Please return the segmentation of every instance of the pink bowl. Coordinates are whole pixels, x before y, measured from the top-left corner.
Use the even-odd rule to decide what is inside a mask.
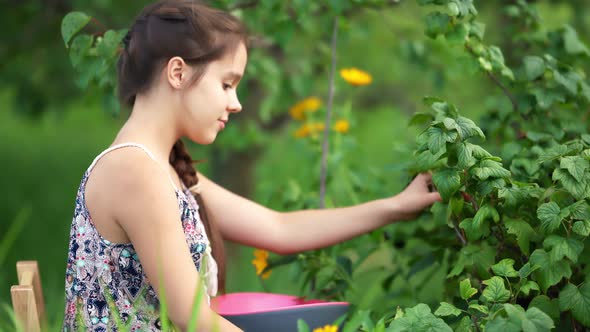
[[[306,300],[297,296],[278,294],[254,292],[244,292],[240,293],[233,293],[221,295],[211,299],[211,308],[222,316],[244,315],[277,311],[298,308],[307,308],[329,306],[349,306],[348,302],[330,302],[319,300]]]

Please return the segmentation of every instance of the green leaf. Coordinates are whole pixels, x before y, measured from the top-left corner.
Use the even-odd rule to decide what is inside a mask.
[[[70,12],[63,18],[61,26],[61,32],[66,48],[67,48],[70,41],[73,37],[76,34],[90,22],[91,17],[81,12]]]
[[[357,310],[352,316],[345,325],[342,332],[355,332],[359,330],[363,326],[365,321],[370,320],[370,310]],[[396,319],[400,318],[404,316],[403,310],[398,306],[395,318]]]
[[[457,148],[458,154],[458,167],[464,169],[464,168],[468,168],[474,165],[476,161],[476,160],[473,156],[473,151],[471,147],[473,145],[465,142],[461,142],[463,143],[458,144]]]
[[[469,31],[470,31],[470,35],[476,37],[480,40],[484,40],[483,39],[485,32],[485,24],[480,22],[474,21],[472,21],[471,24]]]
[[[581,79],[581,77],[576,73],[570,71],[562,74],[558,70],[554,70],[553,73],[555,81],[564,88],[567,92],[573,96],[577,95],[578,89],[578,85]]]
[[[549,254],[542,249],[536,249],[531,255],[529,260],[533,267],[533,268],[537,268],[532,275],[544,292],[550,287],[559,283],[562,279],[571,277],[572,271],[569,262],[562,260],[556,262],[551,260]]]
[[[456,128],[460,136],[463,140],[472,137],[476,136],[485,139],[485,136],[482,130],[470,119],[460,116],[456,120]]]
[[[484,205],[480,207],[473,219],[473,222],[476,227],[479,227],[483,225],[484,221],[490,219],[494,221],[496,224],[500,219],[500,217],[496,209],[492,206],[488,204],[484,204]]]
[[[569,215],[569,210],[565,209],[562,211],[558,205],[554,202],[549,202],[541,205],[537,210],[537,216],[541,223],[541,227],[546,233],[550,233],[556,230],[560,226],[563,219]]]
[[[512,183],[512,187],[506,187],[498,189],[498,197],[504,201],[504,206],[509,207],[516,207],[524,203],[528,200],[532,198],[539,198],[542,191],[537,184],[518,184],[513,181]]]
[[[455,195],[450,198],[449,202],[449,206],[451,209],[452,213],[456,215],[460,215],[462,211],[465,204],[465,202],[462,196],[460,195]]]
[[[472,151],[472,155],[476,158],[481,160],[482,159],[491,157],[493,156],[482,147],[478,145],[470,144],[472,143],[465,142],[466,145],[469,146]]]
[[[103,57],[107,59],[114,58],[118,51],[120,47],[121,42],[127,30],[114,31],[116,30],[107,30],[100,41],[96,46],[98,55]]]
[[[559,103],[563,103],[567,100],[563,91],[557,90],[552,90],[537,88],[539,89],[532,89],[533,95],[534,95],[539,107],[544,110],[550,109],[554,104]]]
[[[470,173],[477,177],[480,180],[486,180],[491,177],[496,178],[505,178],[510,177],[510,172],[504,168],[503,168],[501,163],[493,160],[488,159],[480,161],[478,165],[473,167],[470,171]]]
[[[536,282],[529,280],[527,280],[520,288],[520,292],[521,292],[527,296],[529,296],[530,291],[533,290],[539,291],[540,290],[539,286]]]
[[[552,178],[555,181],[559,181],[566,190],[570,193],[577,199],[580,200],[588,196],[587,192],[588,184],[587,180],[584,178],[581,182],[577,180],[567,171],[561,168],[556,168],[553,173]]]
[[[590,327],[590,284],[585,283],[579,288],[572,284],[568,284],[559,292],[559,306],[562,312],[563,311],[571,310],[574,317],[586,327]]]
[[[475,303],[470,303],[468,307],[471,309],[477,310],[478,311],[482,313],[487,315],[489,313],[489,309],[487,306]],[[473,302],[475,302],[474,300]]]
[[[555,326],[553,320],[545,313],[539,309],[534,307],[530,307],[525,314],[526,319],[523,323],[522,327],[524,332],[548,332],[552,330]]]
[[[287,182],[287,187],[283,192],[283,200],[287,202],[294,202],[299,200],[302,194],[302,191],[298,181],[293,179],[289,179]]]
[[[482,225],[477,225],[474,223],[472,218],[465,218],[458,226],[464,230],[465,230],[466,236],[468,240],[472,241],[479,240],[480,238],[489,236],[490,230],[488,223],[485,221]]]
[[[419,304],[412,308],[408,308],[404,316],[391,322],[390,327],[386,330],[389,332],[407,332],[422,331],[452,332],[452,329],[441,319],[433,315],[429,307],[425,304]]]
[[[585,200],[581,200],[567,207],[567,209],[571,212],[571,216],[576,220],[590,220],[590,207],[586,202]]]
[[[435,168],[438,166],[442,166],[443,162],[440,158],[444,153],[444,151],[440,151],[438,154],[434,155],[428,150],[422,152],[417,154],[415,158],[415,170],[418,172],[422,172],[430,170]]]
[[[410,126],[416,126],[423,125],[429,123],[434,120],[434,116],[432,114],[423,112],[416,112],[412,117],[409,123]]]
[[[297,322],[297,331],[300,332],[310,332],[310,329],[306,322],[302,319],[298,319]]]
[[[428,145],[428,149],[433,153],[431,154],[436,154],[444,148],[445,148],[447,142],[451,143],[455,141],[458,136],[457,132],[453,131],[454,132],[446,132],[439,128],[435,127],[431,127],[427,129],[428,140],[429,138]]]
[[[494,273],[498,276],[503,277],[517,277],[519,276],[518,272],[514,269],[514,265],[515,261],[513,259],[507,258],[502,260],[498,263],[492,266],[492,269]]]
[[[445,201],[449,200],[454,193],[462,187],[460,173],[457,169],[444,169],[433,173],[432,180],[438,191],[442,197]]]
[[[475,288],[471,287],[471,284],[470,279],[465,279],[460,282],[460,295],[462,299],[467,300],[476,294],[477,294],[477,290]]]
[[[557,159],[563,156],[568,153],[568,149],[566,145],[556,145],[552,147],[545,150],[543,154],[539,157],[538,162],[541,163],[552,160]]]
[[[505,187],[506,186],[506,182],[504,179],[500,178],[490,178],[490,179],[477,183],[476,188],[477,194],[478,192],[481,196],[485,196],[488,195],[494,191],[496,189],[501,189]]]
[[[502,278],[495,276],[482,282],[487,285],[482,294],[484,299],[489,302],[506,302],[510,297],[510,292],[505,288],[504,281]]]
[[[584,176],[586,172],[590,167],[590,161],[587,160],[579,156],[567,156],[560,159],[560,168],[567,169],[570,174],[579,182],[583,181]]]
[[[495,261],[496,250],[485,243],[479,244],[469,244],[460,250],[459,256],[451,272],[449,272],[448,277],[458,276],[466,267],[474,267],[479,275],[487,277],[490,276],[489,268]]]
[[[385,321],[383,316],[377,323],[375,327],[374,332],[385,332]]]
[[[590,51],[586,45],[581,41],[575,29],[568,25],[566,25],[563,32],[564,44],[565,49],[567,53],[572,54],[581,54],[590,55]]]
[[[81,64],[84,58],[88,53],[88,52],[92,46],[93,42],[93,38],[88,35],[79,35],[74,38],[70,47],[69,52],[70,60],[74,68],[78,68]]]
[[[573,232],[582,236],[589,236],[590,234],[590,220],[583,220],[581,221],[576,221],[573,226],[572,228]]]
[[[545,295],[539,295],[534,297],[530,303],[528,308],[535,307],[543,311],[553,319],[558,320],[560,315],[560,311],[558,301],[558,299],[551,299]]]
[[[543,245],[546,250],[552,250],[549,252],[551,260],[555,262],[560,260],[565,257],[569,258],[572,262],[576,263],[580,254],[583,250],[584,246],[582,242],[576,239],[572,238],[566,238],[556,235],[551,235],[544,240]]]
[[[525,56],[523,62],[524,60],[524,66],[526,75],[528,80],[532,81],[544,74],[545,70],[545,65],[544,61],[541,57],[535,56]]]
[[[523,332],[548,332],[555,327],[551,318],[545,313],[537,308],[533,307],[530,308],[525,312],[521,306],[506,303],[508,304],[504,304],[504,309],[508,316],[508,320],[514,323],[518,323]]]
[[[521,279],[525,279],[535,270],[540,267],[537,266],[533,268],[530,263],[530,262],[525,263],[518,272]]]
[[[439,35],[444,34],[450,29],[452,17],[444,13],[438,12],[433,12],[428,14],[425,18],[426,31],[425,32],[426,35],[431,38],[435,38]]]
[[[480,208],[476,214],[473,219],[469,218],[465,219],[460,223],[460,227],[464,229],[466,232],[469,240],[479,240],[482,236],[487,237],[490,233],[489,225],[488,220],[492,220],[495,222],[499,221],[499,215],[496,209],[487,204]]]
[[[457,316],[461,314],[461,310],[457,308],[453,305],[446,302],[440,302],[440,306],[439,307],[435,312],[434,314],[437,316]]]
[[[467,316],[465,316],[460,320],[459,324],[454,327],[454,331],[457,332],[474,332],[473,325],[471,318]]]
[[[461,44],[465,43],[466,40],[469,33],[468,27],[467,25],[463,23],[458,23],[460,24],[452,24],[448,30],[445,34],[445,38],[452,44]]]
[[[507,319],[501,316],[496,316],[495,318],[485,324],[485,332],[522,332],[520,322]]]

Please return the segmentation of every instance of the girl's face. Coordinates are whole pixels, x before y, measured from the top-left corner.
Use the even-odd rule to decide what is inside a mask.
[[[237,96],[236,89],[244,72],[247,61],[247,52],[244,45],[240,44],[235,52],[230,52],[222,58],[209,64],[199,82],[193,86],[187,88],[181,98],[181,114],[180,125],[185,136],[199,144],[209,144],[213,142],[218,134],[228,123],[230,113],[241,112],[241,105]]]

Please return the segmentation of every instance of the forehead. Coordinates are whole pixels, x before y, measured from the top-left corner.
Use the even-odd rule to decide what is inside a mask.
[[[247,62],[247,52],[246,48],[242,42],[236,49],[227,53],[221,59],[214,61],[209,65],[217,70],[233,72],[242,75],[245,69]]]

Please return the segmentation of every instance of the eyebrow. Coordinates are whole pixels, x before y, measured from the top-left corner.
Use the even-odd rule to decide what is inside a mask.
[[[239,81],[242,77],[242,75],[236,72],[232,72],[234,71],[230,72],[229,72],[224,75],[224,78],[228,78],[235,81]]]

